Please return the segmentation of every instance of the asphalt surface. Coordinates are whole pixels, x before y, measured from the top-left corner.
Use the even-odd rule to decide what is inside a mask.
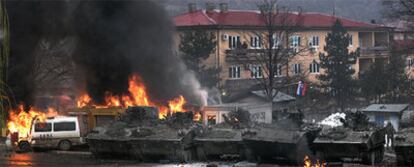
[[[35,167],[54,166],[61,167],[84,166],[105,166],[103,167],[121,166],[158,167],[209,167],[207,166],[216,167],[228,167],[232,166],[239,167],[244,167],[259,166],[264,167],[291,166],[293,165],[280,165],[272,163],[268,164],[262,164],[258,165],[253,163],[243,162],[211,162],[178,164],[176,163],[144,163],[132,160],[106,159],[98,159],[91,155],[87,148],[81,147],[71,151],[45,150],[37,150],[33,152],[25,153],[17,153],[6,149],[4,142],[0,142],[0,167],[31,166]],[[384,160],[381,166],[395,166],[395,154],[391,152],[385,152]],[[347,167],[368,166],[356,163],[349,162],[347,163],[340,163],[338,166]]]
[[[40,152],[22,153],[18,153],[1,150],[0,153],[0,167],[11,167],[30,166],[37,167],[52,166],[61,167],[84,166],[94,166],[115,167],[122,166],[131,167],[135,166],[142,167],[206,167],[210,166],[215,167],[229,167],[233,166],[242,167],[251,167],[255,166],[268,167],[273,167],[284,166],[286,165],[270,164],[262,164],[258,165],[253,163],[243,162],[223,162],[193,163],[182,164],[170,163],[143,163],[132,160],[119,160],[97,159],[93,157],[90,153],[81,151],[48,151]],[[336,165],[344,167],[357,167],[369,166],[356,163],[341,163],[337,164],[330,164],[329,166],[333,165],[336,166]],[[384,163],[380,166],[394,166],[396,165],[388,163]],[[291,164],[286,166],[292,166]]]

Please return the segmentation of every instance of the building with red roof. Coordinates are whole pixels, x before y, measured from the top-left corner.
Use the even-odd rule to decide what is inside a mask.
[[[197,29],[204,29],[215,33],[217,43],[216,50],[204,63],[208,66],[221,67],[220,77],[222,80],[219,86],[224,89],[231,91],[239,89],[247,89],[257,83],[254,78],[263,77],[264,73],[258,71],[263,70],[252,62],[247,65],[233,59],[235,51],[242,44],[246,44],[244,50],[249,54],[260,49],[264,49],[264,47],[255,43],[263,38],[257,38],[257,31],[266,31],[266,25],[263,16],[260,11],[252,10],[229,10],[227,4],[221,3],[219,9],[207,5],[207,10],[197,10],[194,4],[190,4],[188,12],[174,17],[173,21],[179,34],[185,31]],[[351,38],[348,49],[353,52],[359,49],[361,54],[352,67],[356,70],[355,77],[356,77],[365,70],[375,61],[379,59],[387,59],[390,40],[391,28],[383,25],[362,22],[326,14],[320,13],[284,12],[279,12],[273,23],[277,24],[286,23],[286,19],[291,20],[293,24],[286,26],[288,28],[298,27],[299,29],[289,37],[286,44],[292,46],[292,39],[296,42],[294,47],[301,48],[309,48],[307,52],[290,59],[288,63],[282,66],[276,77],[304,76],[311,82],[318,83],[317,76],[323,72],[319,67],[319,53],[324,52],[325,38],[330,31],[333,24],[337,19],[341,21]],[[179,40],[179,35],[177,35],[177,44]]]

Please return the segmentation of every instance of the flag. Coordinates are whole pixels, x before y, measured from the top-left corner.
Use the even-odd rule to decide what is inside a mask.
[[[307,84],[305,83],[303,83],[303,88],[302,89],[301,96],[305,96],[305,94],[307,90]]]
[[[297,96],[301,96],[303,87],[303,85],[302,81],[300,81],[298,82],[297,93],[296,91]]]

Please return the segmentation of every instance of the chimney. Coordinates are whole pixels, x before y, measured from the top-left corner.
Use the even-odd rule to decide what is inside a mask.
[[[223,14],[224,13],[228,11],[228,3],[221,3],[219,4],[220,8],[220,10]]]
[[[213,12],[215,9],[215,4],[210,2],[208,2],[204,5],[206,6],[206,11],[209,12]]]
[[[188,12],[191,13],[195,12],[197,9],[196,4],[194,3],[188,3]]]

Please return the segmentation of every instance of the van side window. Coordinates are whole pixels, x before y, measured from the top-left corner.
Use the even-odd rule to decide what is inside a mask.
[[[34,131],[37,132],[50,132],[51,130],[51,123],[37,123],[36,122]]]
[[[76,129],[76,127],[75,122],[56,122],[58,123],[54,123],[54,129],[55,133],[57,131],[75,131]]]

